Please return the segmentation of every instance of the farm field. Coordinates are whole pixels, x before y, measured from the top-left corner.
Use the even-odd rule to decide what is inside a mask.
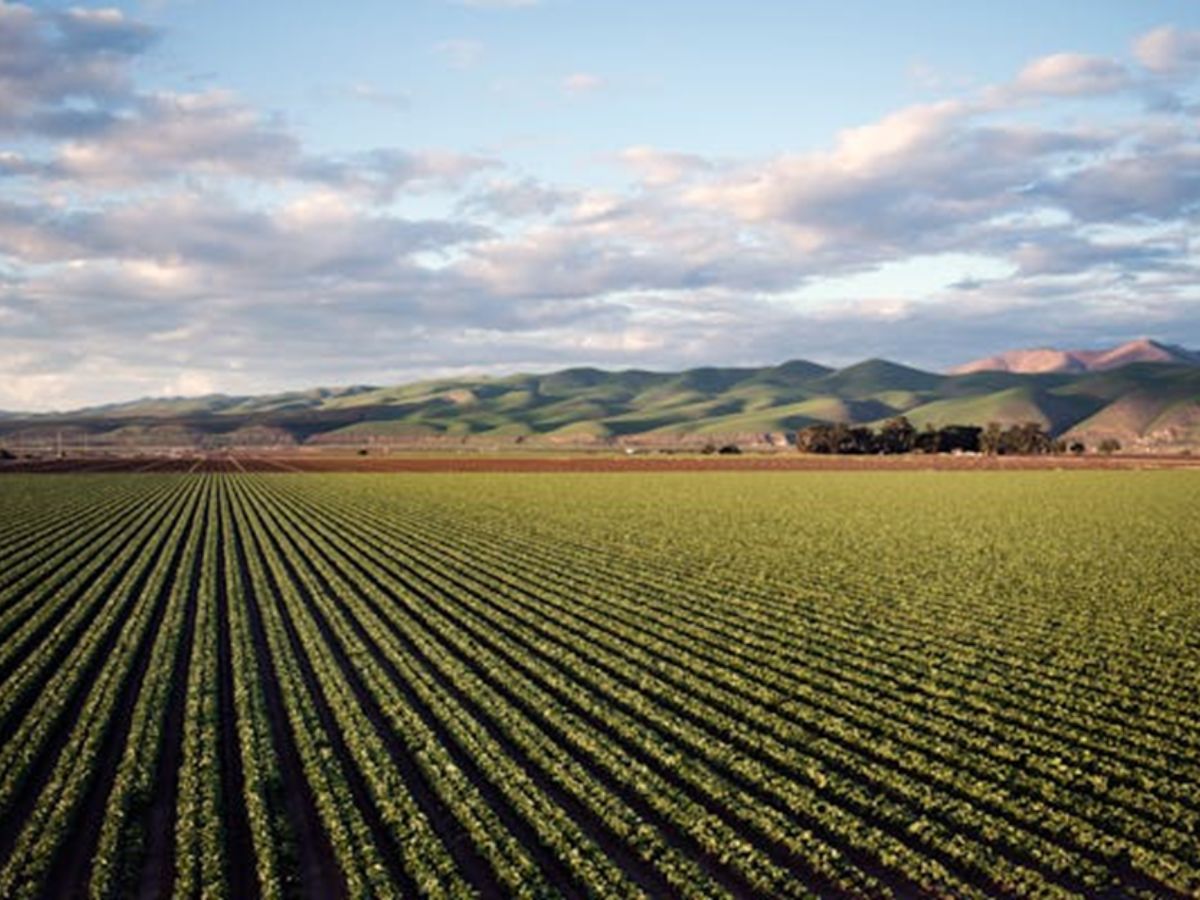
[[[789,450],[725,455],[682,452],[628,454],[612,450],[586,451],[568,449],[560,451],[438,452],[408,451],[370,455],[339,453],[209,453],[166,455],[104,455],[31,458],[0,462],[0,475],[85,473],[98,474],[143,473],[343,473],[582,473],[798,471],[905,471],[1158,470],[1163,469],[1200,470],[1200,457],[1187,454],[1054,455],[912,454],[828,455]]]
[[[1193,471],[308,473],[195,472],[188,474],[5,474],[0,489],[0,897],[735,896],[1199,896],[1200,877],[1200,474]]]

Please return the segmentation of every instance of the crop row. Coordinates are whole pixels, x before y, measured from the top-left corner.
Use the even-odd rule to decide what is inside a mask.
[[[1105,517],[1130,495],[1119,477],[1108,494],[1059,482],[1050,502],[1075,511],[1066,532],[1110,543],[1111,555],[1054,543],[1043,521],[1017,506],[977,524],[926,483],[805,477],[403,477],[203,473],[7,480],[0,510],[15,525],[0,543],[0,896],[429,897],[1193,896],[1200,888],[1196,691],[1196,609],[1186,601],[1195,535],[1160,528],[1160,516],[1129,516],[1120,531]],[[1176,481],[1149,499],[1184,521],[1190,486]],[[1018,566],[1019,553],[1058,567],[1039,584]],[[900,501],[926,505],[906,533],[893,515]],[[779,495],[822,502],[801,512],[779,509]],[[961,482],[962,496],[995,496],[996,484]],[[1107,576],[1111,597],[1094,594],[1090,560]],[[944,540],[945,572],[932,572],[932,539]],[[879,486],[898,491],[893,505],[876,502]],[[706,530],[681,525],[680,510]]]

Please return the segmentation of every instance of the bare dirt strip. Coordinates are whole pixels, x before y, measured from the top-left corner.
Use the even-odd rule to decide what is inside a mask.
[[[442,473],[447,472],[518,473],[686,472],[705,471],[924,471],[1100,470],[1200,469],[1200,456],[1155,454],[1132,455],[1032,456],[932,455],[918,454],[887,456],[829,456],[781,452],[710,456],[661,454],[631,455],[580,453],[572,455],[472,454],[343,456],[296,453],[264,455],[238,454],[196,455],[173,458],[138,456],[100,458],[19,460],[0,463],[0,473],[64,473],[97,472],[113,473],[282,472]]]

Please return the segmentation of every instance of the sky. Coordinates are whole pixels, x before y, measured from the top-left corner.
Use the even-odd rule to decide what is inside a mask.
[[[140,0],[119,6],[0,2],[0,409],[42,411],[151,396],[244,393],[594,365],[668,370],[701,365],[763,365],[800,357],[835,366],[879,356],[935,370],[1017,346],[1100,347],[1143,336],[1200,348],[1197,212],[1200,199],[1200,5],[1193,2],[808,2],[684,0],[368,0],[347,5],[297,0]]]

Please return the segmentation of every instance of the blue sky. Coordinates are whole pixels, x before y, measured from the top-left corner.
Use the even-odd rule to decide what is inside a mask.
[[[238,392],[585,364],[650,367],[766,363],[800,356],[835,364],[880,355],[935,369],[1017,345],[1095,346],[1143,335],[1200,346],[1200,309],[1193,248],[1200,177],[1196,128],[1200,9],[1193,3],[636,3],[571,0],[423,0],[345,4],[162,0],[118,6],[0,3],[0,409],[48,409],[154,394]]]
[[[164,5],[148,17],[179,37],[164,44],[152,71],[155,82],[185,91],[198,85],[232,86],[258,107],[291,117],[298,132],[315,147],[331,151],[370,145],[419,145],[504,153],[506,160],[543,174],[589,181],[606,177],[596,169],[597,156],[639,143],[712,155],[755,157],[827,146],[836,130],[877,119],[900,107],[1004,81],[1031,59],[1067,49],[1127,57],[1131,38],[1165,22],[1200,22],[1195,3],[874,3],[590,2],[558,0],[515,6],[477,6],[440,0],[333,5],[315,2],[246,4],[227,0]],[[356,87],[405,100],[402,109],[351,101]],[[566,80],[580,73],[600,80],[593,90],[564,90]]]

